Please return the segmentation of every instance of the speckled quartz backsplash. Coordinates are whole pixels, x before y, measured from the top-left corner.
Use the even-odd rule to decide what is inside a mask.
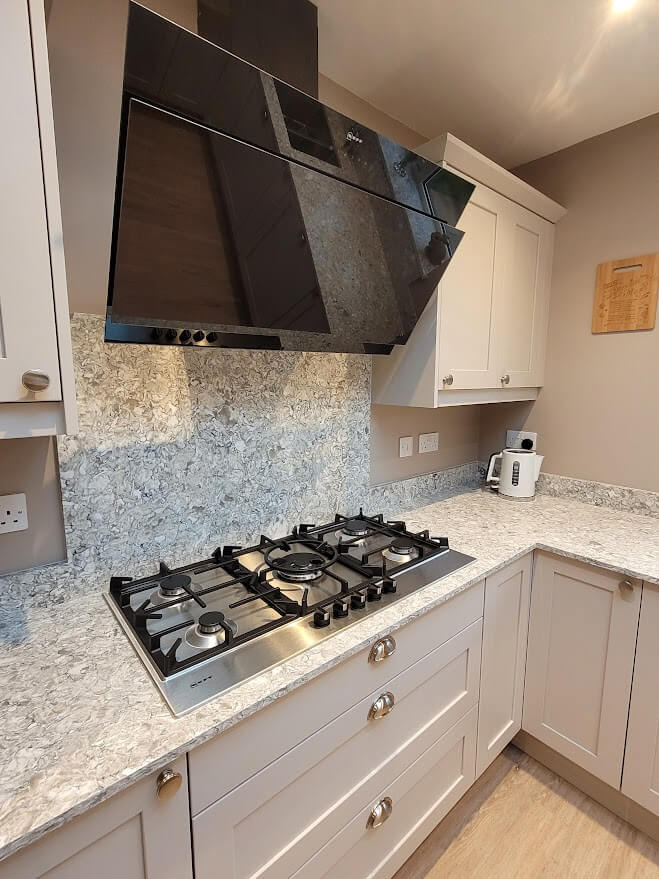
[[[75,315],[72,324],[80,430],[77,435],[58,438],[68,562],[0,578],[3,601],[57,602],[76,592],[107,587],[110,574],[147,574],[161,557],[174,565],[209,555],[218,543],[255,542],[262,531],[281,537],[298,521],[324,521],[338,511],[353,512],[360,506],[390,515],[433,499],[445,492],[477,484],[477,466],[472,464],[378,488],[369,487],[370,357],[356,355],[186,349],[179,347],[112,345],[103,343],[103,319],[92,315]]]

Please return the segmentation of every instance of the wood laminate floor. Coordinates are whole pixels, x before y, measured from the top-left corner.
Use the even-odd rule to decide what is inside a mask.
[[[401,868],[394,879],[527,879],[659,879],[659,845],[558,776],[513,746],[509,746]]]

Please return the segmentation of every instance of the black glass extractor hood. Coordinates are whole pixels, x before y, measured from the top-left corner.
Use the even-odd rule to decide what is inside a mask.
[[[126,46],[123,105],[105,341],[386,354],[394,344],[406,341],[459,244],[462,233],[454,228],[474,188],[471,184],[137,4],[131,2]]]

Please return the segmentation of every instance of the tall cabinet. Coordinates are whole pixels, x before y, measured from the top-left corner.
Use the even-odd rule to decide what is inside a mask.
[[[535,399],[543,380],[555,224],[565,212],[562,207],[448,134],[423,147],[420,152],[477,186],[457,225],[465,234],[438,288],[407,343],[387,357],[374,357],[373,378],[373,401],[380,404],[432,407],[472,403]]]
[[[67,296],[47,52],[43,0],[7,0],[3,5],[0,38],[0,75],[7,86],[0,95],[0,115],[3,120],[3,135],[0,139],[0,164],[2,179],[2,199],[0,203],[0,438],[73,432],[76,428],[75,404]]]

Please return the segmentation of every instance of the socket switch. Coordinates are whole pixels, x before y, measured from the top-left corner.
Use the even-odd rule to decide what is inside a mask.
[[[512,430],[508,429],[506,433],[506,448],[515,449],[522,449],[522,440],[527,439],[532,441],[532,449],[536,451],[537,443],[537,433],[528,431],[518,430]]]
[[[419,435],[419,453],[438,452],[439,444],[438,432],[432,432]]]
[[[28,522],[26,500],[25,494],[16,494],[0,496],[0,534],[28,530]]]
[[[399,456],[400,458],[412,456],[413,454],[413,436],[407,436],[405,437],[401,437],[399,441]]]

